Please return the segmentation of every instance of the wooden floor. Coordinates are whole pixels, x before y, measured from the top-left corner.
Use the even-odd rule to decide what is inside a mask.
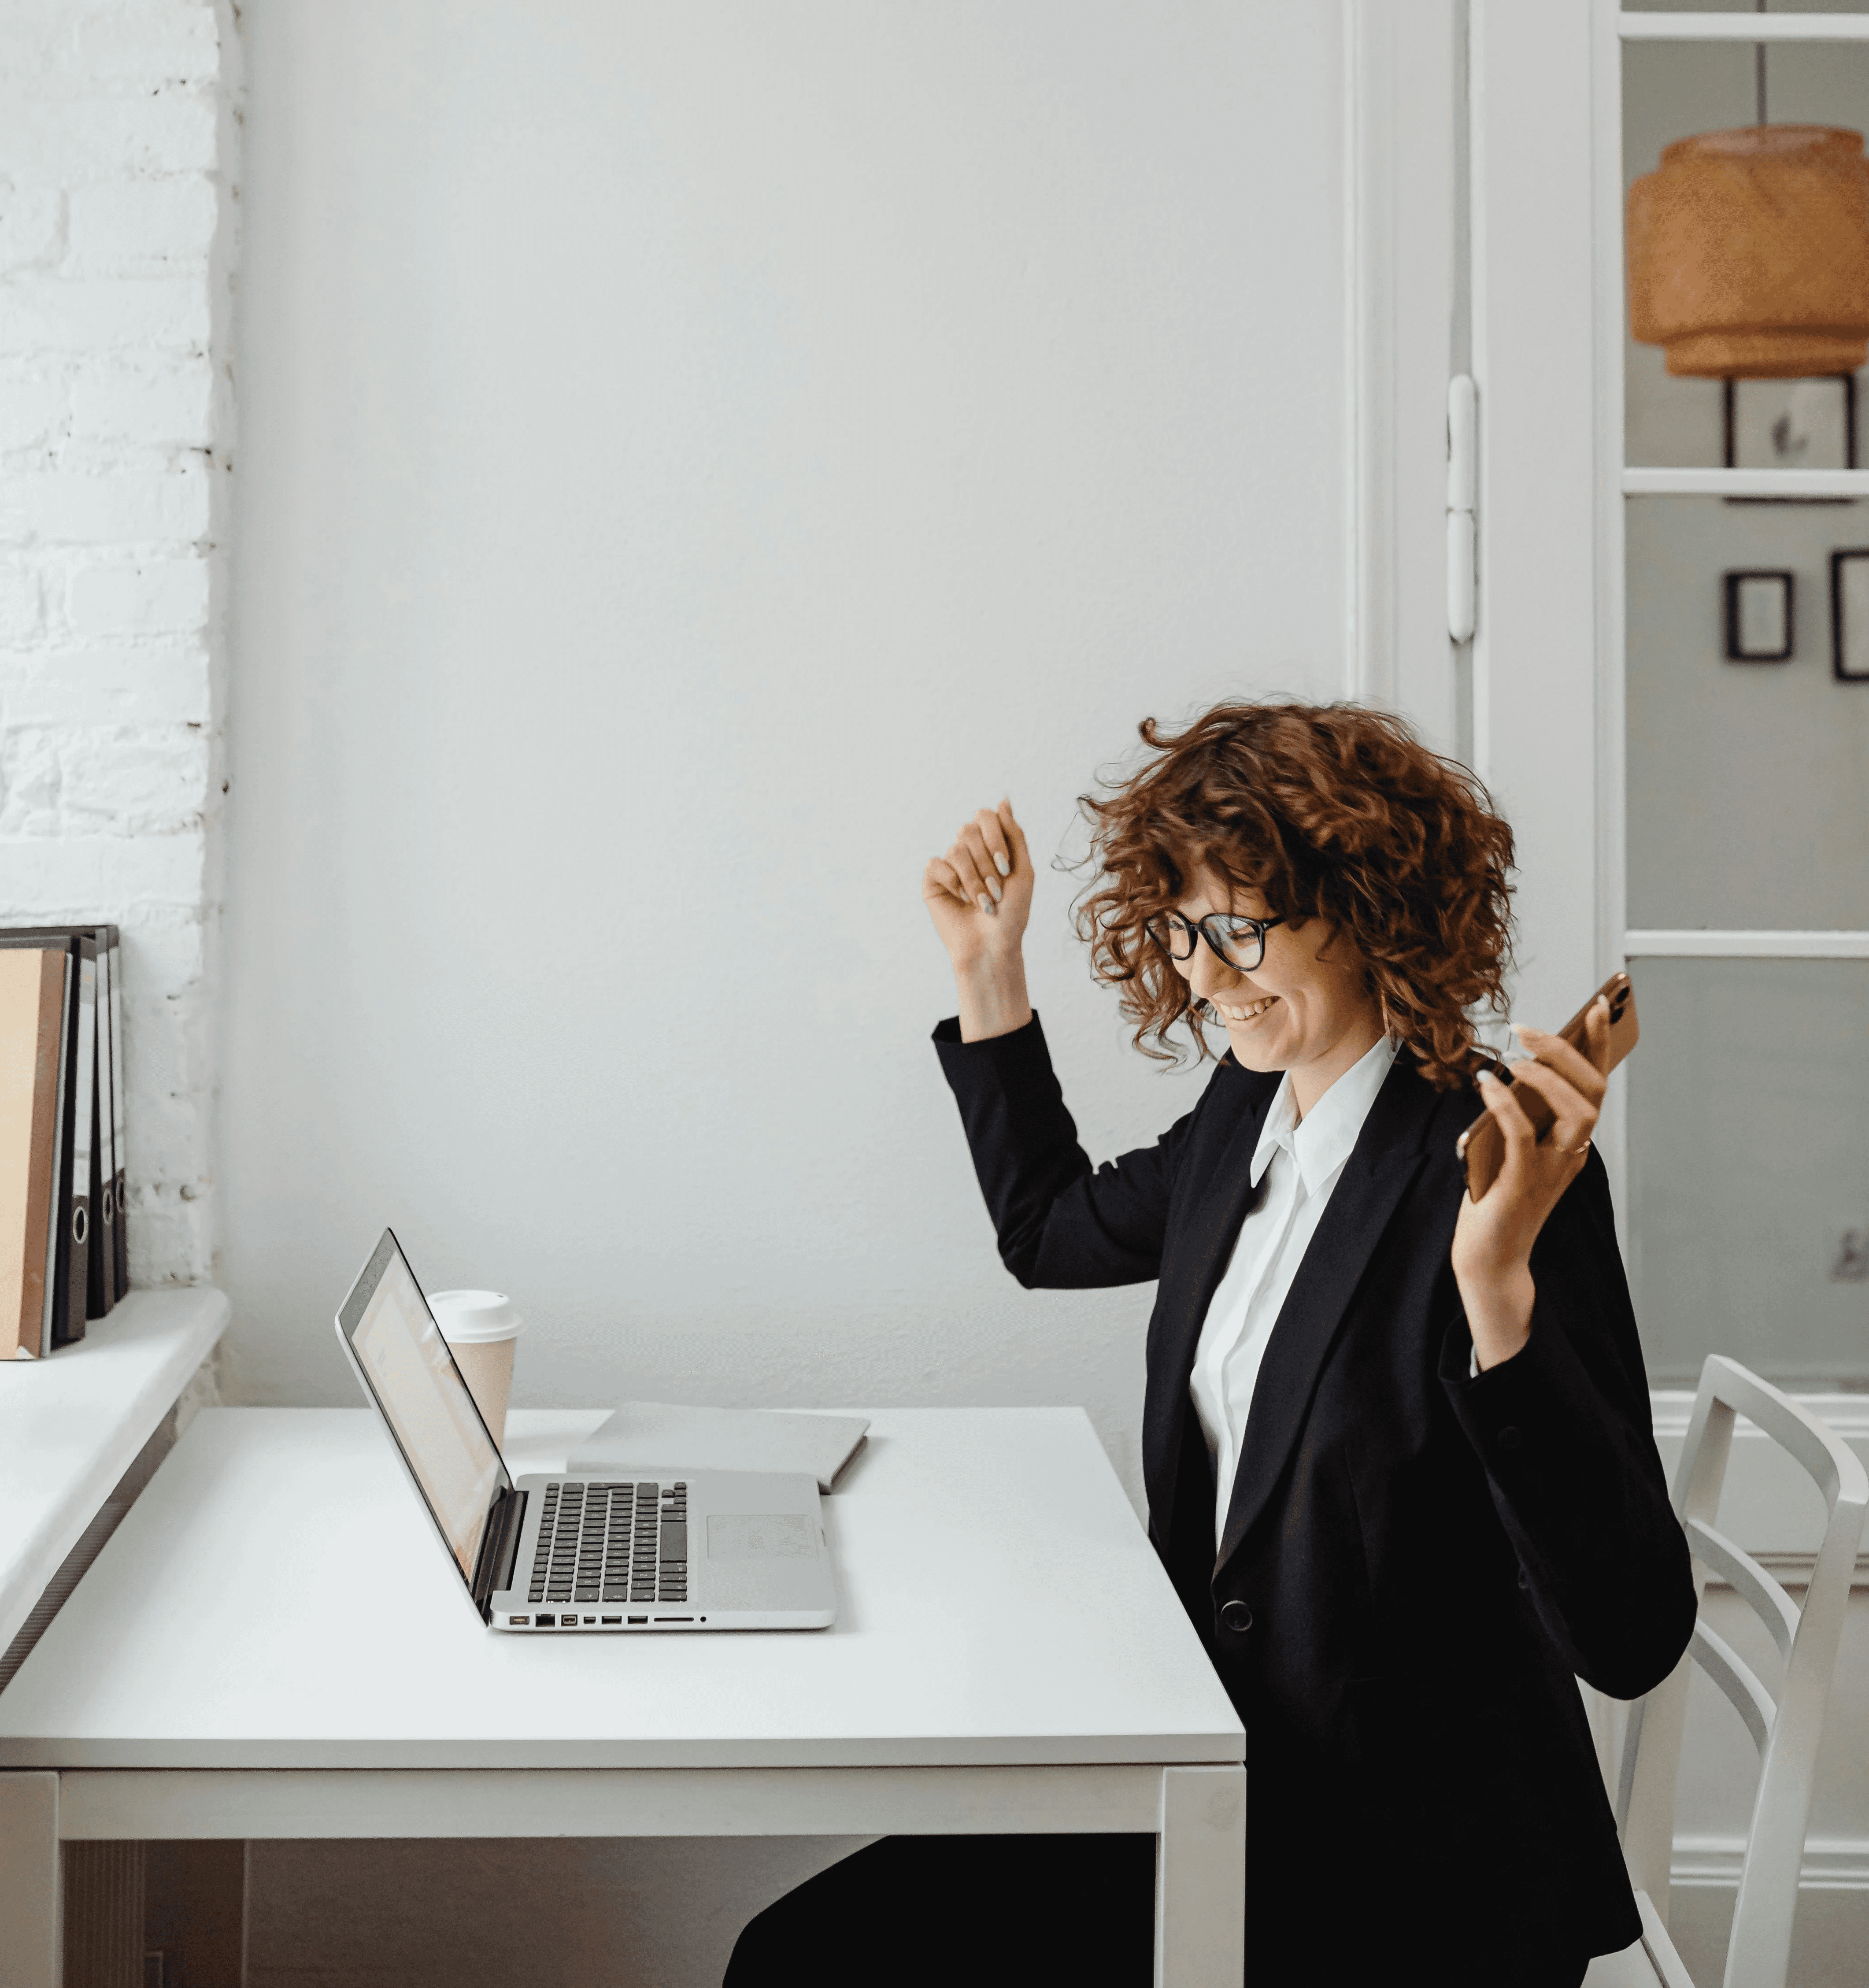
[[[191,1988],[507,1988],[515,1980],[551,1980],[557,1988],[716,1988],[738,1929],[764,1905],[863,1841],[815,1838],[349,1841],[150,1844],[145,1872],[148,1943],[175,1956],[170,1974]],[[1789,1988],[1861,1988],[1869,1946],[1869,1891],[1810,1891],[1801,1898]],[[1675,1890],[1670,1922],[1680,1952],[1699,1988],[1718,1988],[1735,1895],[1727,1888],[1681,1887]]]
[[[1804,1890],[1800,1895],[1793,1941],[1788,1988],[1861,1988],[1869,1970],[1869,1890]],[[1671,1893],[1668,1929],[1697,1988],[1719,1988],[1736,1893],[1725,1888],[1675,1886]]]
[[[167,1980],[186,1988],[510,1988],[514,1983],[550,1982],[555,1988],[717,1988],[739,1929],[768,1903],[869,1839],[816,1838],[282,1841],[149,1844],[144,1867],[148,1946],[168,1955]],[[74,1979],[68,1963],[67,1988],[93,1988]],[[116,1846],[67,1846],[93,1854]]]

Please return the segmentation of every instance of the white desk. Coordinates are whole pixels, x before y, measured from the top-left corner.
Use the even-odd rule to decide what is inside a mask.
[[[218,1289],[159,1289],[131,1292],[103,1320],[90,1322],[85,1340],[39,1361],[0,1362],[0,1650],[11,1642],[66,1558],[220,1337],[228,1319],[228,1300]]]
[[[879,1411],[867,1445],[825,1506],[842,1591],[833,1631],[757,1635],[502,1637],[481,1628],[369,1411],[212,1410],[199,1415],[0,1701],[0,1870],[12,1867],[19,1922],[49,1907],[59,1838],[864,1834],[1024,1831],[1151,1831],[1158,1837],[1157,1980],[1181,1988],[1237,1988],[1243,1968],[1244,1734],[1081,1411]],[[557,1468],[597,1413],[514,1412],[507,1447],[515,1473]],[[49,1942],[35,1972],[0,1959],[0,1988],[56,1983]]]

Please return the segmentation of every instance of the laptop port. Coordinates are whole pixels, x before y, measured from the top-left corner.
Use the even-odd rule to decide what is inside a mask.
[[[543,1628],[549,1628],[556,1626],[556,1618],[555,1614],[542,1613],[536,1616],[535,1619],[536,1625]]]
[[[530,1626],[532,1618],[529,1615],[513,1615],[509,1618],[509,1623],[514,1626]]]
[[[631,1615],[627,1618],[627,1623],[631,1625],[647,1625],[648,1619],[647,1616]]]
[[[658,1617],[653,1619],[658,1623],[691,1623],[695,1618],[690,1616],[681,1617]]]
[[[623,1620],[621,1616],[613,1617],[606,1615],[601,1618],[602,1625],[620,1625]]]

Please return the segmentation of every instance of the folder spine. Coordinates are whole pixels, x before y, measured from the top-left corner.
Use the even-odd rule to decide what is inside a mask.
[[[46,1350],[49,1286],[58,1218],[57,1163],[68,957],[62,944],[32,949],[6,961],[3,1019],[0,1019],[0,1169],[6,1182],[8,1205],[0,1208],[0,1257],[4,1259],[5,1318],[0,1320],[0,1359],[35,1359]]]
[[[96,1092],[96,945],[94,938],[82,936],[73,941],[78,989],[73,1013],[75,1039],[67,1063],[67,1088],[71,1107],[64,1114],[69,1152],[63,1172],[61,1205],[67,1210],[63,1223],[58,1293],[55,1299],[51,1344],[53,1347],[82,1340],[85,1337],[91,1228],[90,1190],[93,1159],[92,1133]]]
[[[110,952],[105,928],[96,932],[96,975],[90,1182],[90,1197],[93,1232],[88,1252],[86,1318],[105,1317],[113,1308],[116,1297],[115,1219],[116,1198],[113,1122],[110,1110]]]
[[[116,1292],[120,1297],[129,1290],[128,1223],[125,1128],[122,976],[123,952],[117,926],[106,927],[110,961],[109,1030],[110,1042],[110,1093],[115,1192]]]
[[[67,1158],[67,1123],[72,1040],[75,1023],[77,962],[74,952],[68,948],[63,958],[61,981],[63,993],[59,1012],[52,1174],[52,1189],[48,1224],[42,1314],[38,1349],[42,1354],[53,1350],[60,1283],[66,1258],[64,1187]]]
[[[102,925],[0,928],[0,948],[55,946],[68,955],[69,973],[59,1071],[56,1177],[59,1211],[49,1246],[41,1351],[84,1337],[86,1319],[105,1316],[128,1288],[125,1077],[123,1053],[122,948],[117,926]]]

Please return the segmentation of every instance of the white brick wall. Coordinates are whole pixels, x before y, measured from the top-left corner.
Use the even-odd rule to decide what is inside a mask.
[[[232,279],[236,259],[241,76],[232,6],[214,0],[8,0],[0,15],[0,921],[114,919],[124,930],[132,1273],[138,1283],[210,1276],[215,1240],[209,1128],[215,1080],[212,982],[218,899],[226,534],[232,469]]]

